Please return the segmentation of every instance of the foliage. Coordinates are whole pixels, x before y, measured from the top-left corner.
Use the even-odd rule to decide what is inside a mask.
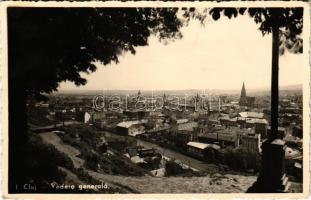
[[[149,156],[150,157],[145,157],[144,160],[146,163],[139,163],[138,165],[143,168],[149,170],[151,170],[158,169],[160,165],[162,157],[161,154],[159,154],[153,157]]]
[[[285,49],[292,53],[302,53],[303,47],[301,35],[303,27],[303,7],[273,8],[247,8],[243,7],[239,8],[229,7],[215,7],[211,9],[205,9],[202,11],[197,9],[191,8],[183,8],[184,12],[184,16],[188,19],[195,19],[199,20],[203,24],[205,24],[207,20],[209,15],[216,21],[220,19],[222,15],[231,19],[236,17],[239,15],[243,15],[247,13],[253,19],[255,23],[259,25],[259,29],[262,33],[264,35],[271,33],[273,28],[276,28],[280,30],[280,41],[279,46],[281,56],[285,51]]]
[[[108,158],[111,162],[111,170],[113,174],[125,175],[132,176],[142,176],[146,174],[147,172],[133,163],[127,158],[123,156],[119,155],[112,155]]]
[[[68,169],[73,169],[73,163],[71,159],[65,154],[61,152],[60,152],[52,145],[43,143],[43,142],[39,136],[32,134],[31,133],[30,142],[30,155],[35,155],[39,161],[45,160],[50,163],[57,166],[61,166]]]
[[[54,125],[54,121],[51,120],[46,117],[48,115],[48,111],[44,109],[40,108],[32,107],[27,109],[27,122],[31,124],[31,125],[40,126],[45,126]]]
[[[244,171],[248,171],[246,170],[252,169],[256,171],[259,171],[261,162],[260,161],[260,157],[259,153],[255,154],[251,153],[247,153],[244,149],[240,148],[236,148],[228,147],[220,150],[219,157],[220,162],[226,165],[235,170]]]
[[[50,191],[50,182],[56,182],[60,183],[65,181],[66,174],[60,170],[59,171],[58,165],[70,170],[74,169],[72,160],[67,156],[57,150],[54,146],[44,143],[39,136],[31,132],[30,131],[29,143],[28,147],[26,151],[27,155],[29,155],[27,161],[23,165],[25,180],[29,183],[35,183],[37,186],[37,192],[43,191],[48,192]],[[32,190],[28,192],[34,192]],[[24,191],[22,192],[26,192],[28,191]]]
[[[154,119],[149,119],[147,123],[145,125],[146,130],[150,130],[155,128],[155,123],[156,123]]]
[[[296,53],[302,53],[303,50],[302,45],[302,40],[299,35],[302,33],[303,23],[303,8],[299,8],[295,7],[296,8],[249,8],[248,11],[249,15],[252,17],[255,23],[260,25],[259,29],[264,35],[272,32],[273,27],[280,29],[280,54],[283,54],[285,48],[289,50],[289,52]],[[227,18],[236,17],[238,13],[243,15],[246,9],[247,8],[242,8],[236,9],[232,8],[228,8],[223,10],[225,16],[229,17]],[[210,12],[216,21],[218,16],[222,10],[218,8],[214,8]]]
[[[84,125],[73,125],[62,128],[67,133],[61,137],[64,142],[77,148],[81,153],[80,157],[85,160],[85,167],[92,170],[110,174],[116,174],[134,176],[140,176],[145,175],[146,171],[132,163],[128,158],[121,154],[128,145],[132,145],[135,140],[136,139],[128,137],[120,136],[112,136],[105,138],[108,140],[109,148],[112,148],[114,151],[113,155],[105,153],[99,153],[98,149],[101,137],[103,137],[102,133],[95,128]],[[75,135],[78,135],[80,139],[78,140]]]
[[[100,156],[98,154],[94,153],[89,153],[91,154],[86,155],[85,164],[86,168],[88,168],[92,170],[97,171],[98,169],[98,165],[100,161]]]
[[[164,175],[169,176],[173,176],[184,173],[184,170],[180,165],[173,161],[169,161],[165,164],[166,174]]]
[[[165,176],[182,176],[186,177],[197,176],[204,176],[204,174],[199,172],[196,172],[189,168],[184,168],[173,160],[170,160],[165,163]]]
[[[128,136],[123,136],[113,135],[109,137],[107,137],[107,140],[109,147],[119,152],[125,152],[126,149],[130,147],[133,147],[137,145],[137,142],[135,138]]]
[[[82,143],[86,144],[82,146],[88,146],[88,148],[92,149],[96,149],[101,142],[102,133],[95,128],[90,126],[88,126],[81,124],[83,125],[73,125],[65,127],[62,129],[69,135],[64,137],[65,141],[67,140],[70,144],[77,147],[81,147],[81,145],[77,144],[77,140],[72,138],[80,137],[81,143]]]
[[[215,150],[211,148],[207,148],[204,153],[204,159],[209,162],[213,162],[214,163],[218,161],[217,158],[218,160],[218,154],[217,150]]]
[[[23,8],[9,7],[8,12],[9,52],[10,68],[12,77],[26,89],[28,95],[38,96],[44,92],[49,93],[56,90],[61,81],[71,81],[78,85],[85,84],[87,80],[80,76],[80,72],[90,73],[96,70],[95,62],[99,62],[106,65],[112,62],[119,62],[118,57],[127,51],[135,55],[135,48],[139,46],[144,46],[148,45],[148,37],[155,34],[161,41],[169,38],[174,39],[182,37],[178,29],[182,26],[181,22],[177,17],[178,8],[68,8]]]

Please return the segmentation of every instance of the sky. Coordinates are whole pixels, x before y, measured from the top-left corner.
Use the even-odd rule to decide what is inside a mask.
[[[83,86],[78,87],[69,82],[64,82],[60,84],[59,90],[162,90],[205,89],[240,89],[244,80],[247,89],[270,88],[271,76],[271,69],[272,41],[271,34],[263,36],[258,27],[249,16],[245,15],[230,20],[226,17],[222,17],[217,21],[208,20],[204,26],[197,21],[193,21],[186,27],[182,29],[183,39],[173,41],[168,44],[160,43],[156,37],[150,37],[148,46],[136,48],[136,55],[126,53],[120,56],[118,65],[114,63],[105,66],[96,62],[97,71],[88,75],[83,73],[81,75],[87,79],[87,84]],[[303,76],[303,62],[302,55],[285,52],[280,58],[279,84],[283,86],[297,84],[302,84]]]

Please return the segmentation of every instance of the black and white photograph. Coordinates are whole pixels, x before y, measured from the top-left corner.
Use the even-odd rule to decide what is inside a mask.
[[[4,141],[4,190],[7,196],[13,195],[42,194],[50,195],[91,194],[153,194],[156,199],[158,194],[229,194],[278,193],[284,198],[290,195],[309,195],[309,104],[310,98],[309,37],[310,27],[309,4],[303,1],[277,2],[237,2],[195,2],[90,2],[55,3],[43,2],[17,2],[2,4],[2,63],[2,130]]]

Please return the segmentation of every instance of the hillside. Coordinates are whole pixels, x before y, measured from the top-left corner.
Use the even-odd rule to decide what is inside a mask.
[[[122,193],[244,193],[247,189],[250,186],[255,182],[256,178],[255,176],[249,176],[226,174],[227,175],[217,174],[209,175],[202,177],[161,177],[161,178],[149,176],[131,176],[111,175],[103,173],[99,173],[88,169],[83,169],[93,181],[106,183],[114,191],[118,191]],[[83,160],[77,156],[79,156],[79,151],[75,148],[62,142],[60,138],[54,133],[49,132],[40,134],[40,135],[44,142],[51,144],[59,151],[67,155],[73,162],[75,168],[83,168]],[[67,173],[68,181],[72,180],[75,176],[75,183],[82,180],[77,180],[77,176],[71,171],[67,169]],[[296,187],[292,187],[293,192],[299,192]]]

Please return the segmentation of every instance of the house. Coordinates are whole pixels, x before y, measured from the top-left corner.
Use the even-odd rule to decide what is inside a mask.
[[[136,121],[126,121],[118,123],[116,128],[116,132],[121,135],[125,135],[136,136],[145,133],[145,129],[144,124],[147,123],[147,120],[138,120]]]
[[[84,123],[94,123],[96,121],[100,121],[104,119],[105,119],[106,115],[106,113],[102,111],[101,112],[97,112],[92,111],[88,112],[85,112],[84,114],[84,118],[83,116],[84,120],[83,119]]]
[[[90,122],[91,118],[91,114],[87,112],[85,112],[84,117],[84,123],[86,123]]]
[[[143,159],[145,158],[142,158],[136,155],[137,156],[130,157],[130,159],[133,163],[138,164],[142,163],[146,163],[147,162]]]
[[[239,143],[238,142],[238,138],[236,134],[232,134],[228,133],[215,131],[215,132],[206,133],[204,134],[200,134],[198,137],[198,141],[200,142],[213,143],[217,143],[221,145],[222,146],[232,146],[237,147]]]
[[[176,122],[176,124],[183,124],[188,122],[190,120],[186,119],[177,119]]]
[[[239,115],[239,117],[246,118],[255,118],[262,119],[264,117],[264,113],[258,112],[240,112]]]
[[[168,140],[172,142],[172,143],[178,147],[182,148],[186,148],[189,141],[196,141],[197,139],[197,133],[193,131],[185,130],[177,131],[179,130],[171,132],[168,135],[167,133]]]
[[[146,157],[152,157],[156,155],[156,153],[157,153],[155,148],[142,148],[137,150],[139,157],[143,158]]]
[[[267,136],[267,129],[269,124],[267,120],[266,119],[262,119],[252,118],[253,119],[249,119],[244,122],[246,122],[245,127],[248,128],[254,128],[255,132],[255,133],[260,134],[262,138],[266,138]]]
[[[196,122],[189,122],[185,123],[179,124],[177,126],[177,129],[181,131],[182,130],[187,130],[192,131],[196,128],[198,127],[198,123]]]
[[[242,135],[240,137],[240,147],[246,151],[248,153],[252,154],[256,154],[262,151],[261,150],[260,144],[261,146],[260,138],[260,134],[250,133],[246,133],[248,134]]]
[[[239,145],[240,139],[240,135],[246,134],[248,133],[252,133],[255,131],[252,129],[242,129],[238,127],[232,127],[228,128],[224,128],[216,129],[211,132],[204,133],[200,133],[198,136],[198,141],[204,143],[216,143],[220,145],[221,146],[229,146],[238,147]]]
[[[219,118],[219,120],[221,124],[222,125],[227,127],[230,126],[238,126],[237,119],[237,117],[231,118],[229,116],[226,116]]]
[[[218,151],[220,148],[221,147],[215,144],[211,144],[198,142],[188,142],[187,145],[187,152],[190,154],[194,155],[195,157],[204,158],[206,155],[206,150],[209,148],[213,149],[214,151]]]

